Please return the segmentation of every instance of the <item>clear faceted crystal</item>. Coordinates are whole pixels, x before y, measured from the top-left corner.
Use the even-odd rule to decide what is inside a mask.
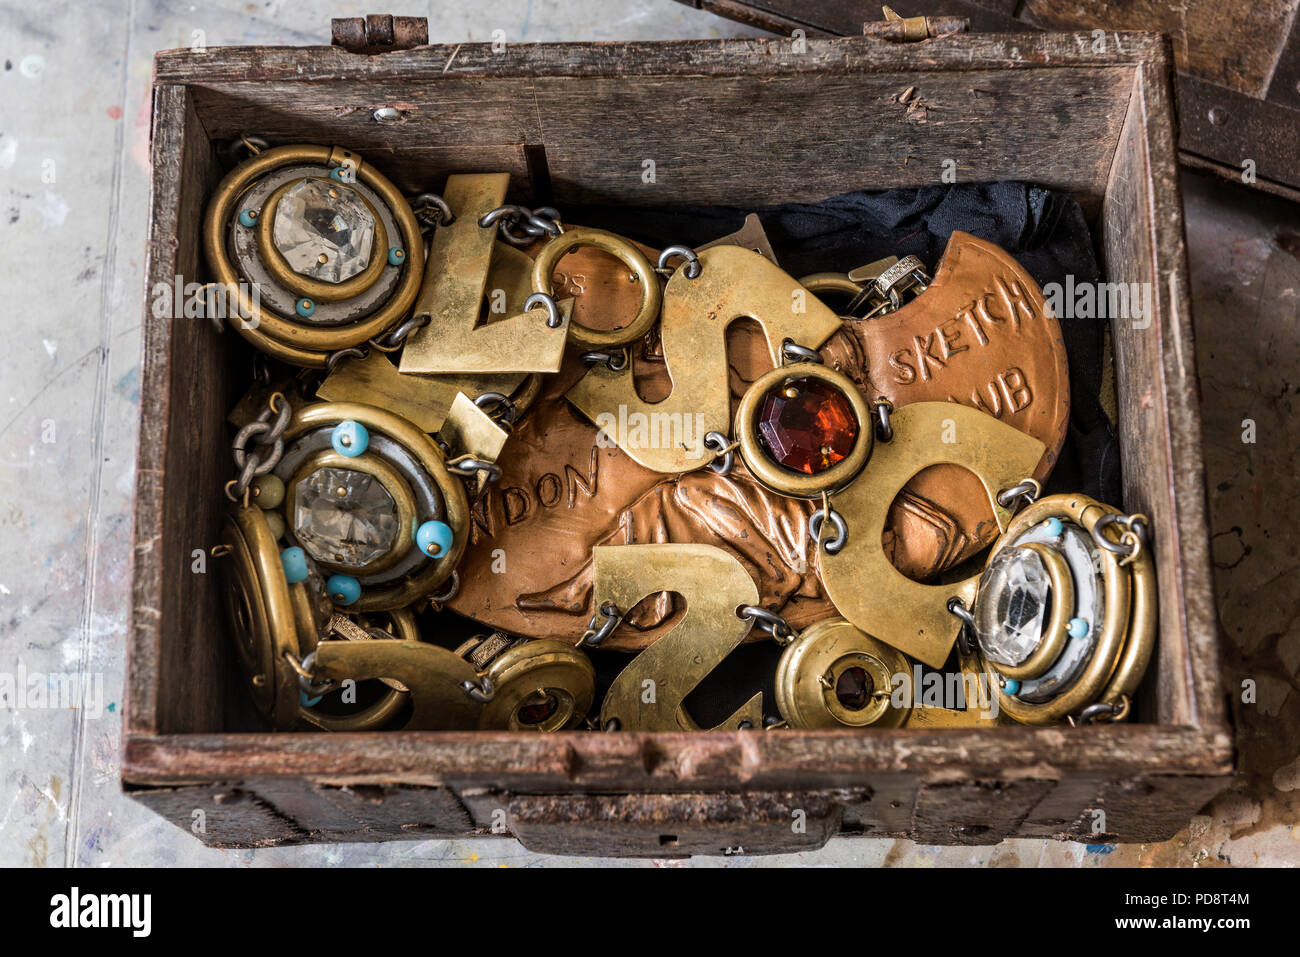
[[[300,181],[287,189],[277,204],[272,237],[275,246],[296,273],[325,282],[341,283],[363,271],[370,261],[375,231],[374,217],[356,192],[352,188],[325,180],[308,178]]]
[[[999,552],[982,575],[974,611],[976,636],[985,655],[995,663],[1014,666],[1023,663],[1040,643],[1050,588],[1049,578],[1041,558],[1031,548],[1009,547]]]
[[[294,531],[301,545],[317,560],[328,564],[361,567],[388,553],[397,542],[398,520],[396,505],[391,495],[375,477],[358,471],[335,468],[320,468],[298,483],[295,499]]]

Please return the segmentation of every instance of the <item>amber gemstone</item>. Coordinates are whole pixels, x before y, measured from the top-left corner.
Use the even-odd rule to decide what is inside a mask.
[[[845,669],[838,677],[835,687],[835,693],[838,701],[846,709],[856,711],[864,709],[870,701],[874,690],[874,682],[869,674],[864,668],[855,666]]]
[[[777,464],[810,475],[824,471],[847,457],[852,450],[859,428],[848,398],[831,384],[817,378],[801,377],[787,380],[764,397],[758,416],[758,433],[763,446]]]
[[[558,708],[558,702],[554,695],[549,693],[537,692],[524,701],[519,707],[517,714],[520,723],[526,725],[540,725],[555,714]]]

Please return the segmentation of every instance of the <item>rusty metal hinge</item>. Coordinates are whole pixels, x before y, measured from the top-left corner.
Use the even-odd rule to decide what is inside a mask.
[[[428,44],[428,18],[385,15],[368,15],[364,17],[342,18],[332,18],[331,23],[332,44],[353,53],[369,55],[408,49]]]
[[[903,18],[888,6],[882,6],[885,20],[865,22],[862,35],[895,42],[914,42],[936,37],[969,31],[969,18],[947,16],[935,17],[916,16]]]

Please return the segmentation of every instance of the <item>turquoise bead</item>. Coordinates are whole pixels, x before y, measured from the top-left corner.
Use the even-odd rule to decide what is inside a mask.
[[[326,582],[327,591],[331,599],[335,604],[344,605],[352,604],[361,597],[361,587],[357,579],[346,575],[332,575]]]
[[[431,557],[438,558],[445,554],[451,548],[454,538],[454,532],[448,524],[434,519],[423,523],[416,529],[415,536],[416,543],[420,550]]]
[[[246,228],[251,228],[256,224],[258,212],[252,209],[244,209],[239,214],[239,223]]]
[[[339,182],[347,182],[345,175],[345,168],[341,166],[331,169],[329,176],[332,179]]]
[[[306,554],[302,548],[294,546],[283,550],[280,556],[286,579],[291,584],[305,580],[309,573]]]
[[[1020,689],[1020,681],[1013,679],[1004,679],[1002,691],[1008,695],[1014,695],[1018,693]]]
[[[297,301],[295,308],[297,314],[304,318],[309,317],[315,312],[316,307],[314,302],[310,299],[306,298],[302,298]]]
[[[318,696],[314,698],[309,698],[306,693],[300,690],[300,703],[302,707],[309,708],[314,707],[322,700],[323,696]]]
[[[1074,638],[1081,638],[1086,637],[1090,629],[1089,623],[1085,620],[1077,617],[1069,620],[1067,627],[1067,631],[1070,636]]]
[[[401,265],[405,260],[405,251],[400,247],[392,247],[388,252],[387,260],[390,265],[397,266]]]
[[[1047,533],[1053,537],[1057,537],[1061,535],[1063,528],[1062,523],[1059,518],[1054,517],[1049,519],[1044,523]]]
[[[367,450],[369,441],[369,434],[367,429],[360,423],[353,420],[344,420],[335,427],[331,435],[331,445],[337,453],[346,457],[354,457],[359,456]]]

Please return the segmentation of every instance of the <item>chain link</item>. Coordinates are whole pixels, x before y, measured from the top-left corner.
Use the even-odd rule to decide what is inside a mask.
[[[1019,498],[1025,504],[1033,504],[1042,494],[1041,484],[1033,478],[1026,478],[1015,485],[999,491],[996,497],[997,503],[1004,508],[1018,510],[1016,503]]]
[[[422,193],[409,198],[409,203],[424,232],[428,232],[438,226],[447,226],[454,222],[455,216],[447,203],[440,195],[433,193]]]
[[[744,605],[737,610],[737,616],[751,621],[754,625],[774,638],[780,645],[787,645],[793,640],[796,634],[793,628],[781,615],[760,606]]]
[[[671,259],[679,257],[684,260],[684,275],[691,280],[697,279],[703,270],[698,254],[690,247],[678,244],[668,246],[662,250],[657,260],[656,271],[661,275],[670,276],[674,270],[667,265]]]
[[[551,207],[540,207],[534,211],[516,204],[508,204],[497,208],[484,215],[479,221],[479,227],[489,228],[495,225],[506,242],[516,246],[526,246],[544,236],[559,236],[563,231],[559,211]]]
[[[623,613],[613,602],[607,601],[600,606],[590,619],[586,630],[577,643],[578,646],[597,647],[609,637],[622,619]]]
[[[253,478],[269,473],[279,463],[284,451],[283,434],[289,422],[292,412],[290,404],[281,392],[275,392],[269,398],[267,408],[260,413],[257,419],[240,429],[232,443],[232,454],[238,475],[224,487],[227,497],[234,502],[247,501],[247,494]],[[248,449],[251,441],[268,453]],[[274,414],[275,422],[270,421]]]

